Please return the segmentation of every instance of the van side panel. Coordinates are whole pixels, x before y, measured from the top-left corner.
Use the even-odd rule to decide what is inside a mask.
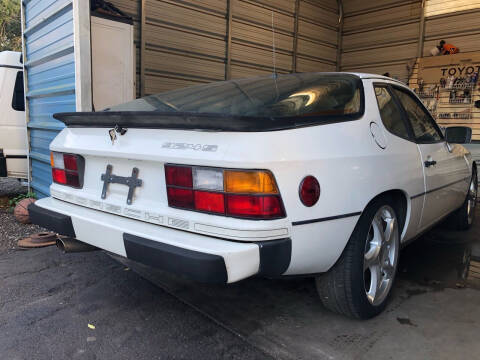
[[[22,69],[14,66],[9,66],[0,64],[0,135],[0,147],[6,160],[7,176],[18,178],[27,178],[28,165],[27,160],[27,131],[25,119],[25,112],[20,110],[15,110],[12,105],[12,101],[14,97],[15,84],[17,79],[17,74],[23,71]],[[21,76],[19,76],[19,81],[23,81]]]

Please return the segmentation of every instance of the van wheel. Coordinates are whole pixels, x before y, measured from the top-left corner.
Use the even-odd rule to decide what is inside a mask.
[[[362,319],[367,319],[375,316],[382,312],[386,306],[395,278],[398,263],[400,242],[399,237],[399,222],[390,197],[382,197],[373,201],[362,214],[351,236],[347,245],[337,263],[326,273],[316,277],[316,287],[322,302],[327,309],[351,317]]]
[[[468,230],[473,223],[475,216],[475,212],[477,200],[477,190],[478,184],[477,173],[475,168],[473,168],[472,175],[467,196],[461,208],[457,210],[451,215],[447,218],[447,225],[449,229],[456,230]]]

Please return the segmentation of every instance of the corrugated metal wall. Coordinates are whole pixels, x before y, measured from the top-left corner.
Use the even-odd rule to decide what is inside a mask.
[[[230,77],[243,77],[272,72],[273,63],[272,48],[272,10],[274,14],[276,56],[276,67],[279,72],[301,71],[334,71],[336,64],[338,21],[338,8],[336,0],[142,0],[110,0],[118,7],[133,17],[136,25],[136,35],[139,94],[140,88],[142,33],[144,42],[144,93],[151,93]],[[344,16],[342,43],[341,70],[370,72],[382,74],[387,72],[403,81],[407,81],[418,53],[421,19],[421,0],[343,0]],[[478,18],[480,14],[480,0],[425,0],[424,54],[428,55],[430,48],[443,38],[452,42],[465,51],[480,51]],[[145,8],[143,21],[146,31],[142,32],[142,1]]]
[[[205,82],[210,82],[223,79],[225,74],[225,40],[227,27],[226,22],[226,2],[215,0],[166,1],[148,0],[145,6],[145,24],[143,29],[145,45],[144,58],[140,60],[144,67],[145,78],[144,83],[145,94],[149,94]]]
[[[480,0],[427,0],[425,7],[425,31],[424,56],[430,56],[430,49],[434,47],[442,39],[459,47],[461,52],[480,51]]]
[[[138,74],[138,93],[149,94],[206,82],[265,74],[273,71],[273,52],[272,11],[275,37],[275,60],[276,70],[281,73],[296,71],[335,71],[336,61],[338,21],[337,0],[262,0],[258,1],[248,0],[111,0],[113,4],[134,18],[136,34]]]
[[[336,71],[336,66],[337,46],[339,26],[339,19],[338,8],[336,0],[313,1],[300,1],[299,7],[298,30],[298,44],[296,66],[295,72]]]
[[[27,113],[29,117],[30,152],[32,175],[31,185],[39,197],[48,196],[51,177],[49,150],[49,144],[59,131],[63,128],[63,124],[52,118],[53,113],[65,111],[75,111],[75,75],[72,4],[71,0],[23,0],[24,44],[24,57],[26,73],[26,85]]]
[[[343,46],[341,65],[342,71],[358,71],[381,74],[388,72],[393,76],[403,81],[408,80],[407,64],[414,61],[417,55],[421,9],[421,0],[379,0],[375,1],[353,0],[343,0],[344,11]]]
[[[428,17],[444,14],[455,12],[459,12],[463,11],[479,9],[480,7],[480,0],[426,0],[425,15]]]

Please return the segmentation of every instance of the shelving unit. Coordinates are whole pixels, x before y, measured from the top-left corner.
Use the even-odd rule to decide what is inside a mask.
[[[450,87],[443,87],[439,84],[423,84],[423,91],[418,91],[418,85],[416,89],[417,94],[427,108],[432,114],[440,126],[448,126],[457,125],[472,126],[476,123],[480,122],[480,109],[476,109],[474,105],[475,101],[480,99],[480,94],[479,83],[473,84],[455,84]],[[452,100],[451,95],[453,91],[458,92]],[[464,97],[463,91],[469,91],[469,95]],[[476,137],[480,139],[480,133]]]
[[[472,130],[472,139],[480,142],[480,108],[475,106],[475,102],[480,100],[480,52],[461,52],[457,54],[444,56],[429,56],[417,59],[415,70],[409,78],[409,85],[417,94],[422,101],[431,112],[439,125],[443,127],[454,126],[469,126]]]

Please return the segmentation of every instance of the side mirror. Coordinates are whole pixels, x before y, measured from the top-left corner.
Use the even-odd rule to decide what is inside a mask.
[[[458,126],[453,126],[451,127],[447,127],[445,130],[445,138],[448,143],[467,144],[471,142],[472,134],[472,130],[470,127]]]

